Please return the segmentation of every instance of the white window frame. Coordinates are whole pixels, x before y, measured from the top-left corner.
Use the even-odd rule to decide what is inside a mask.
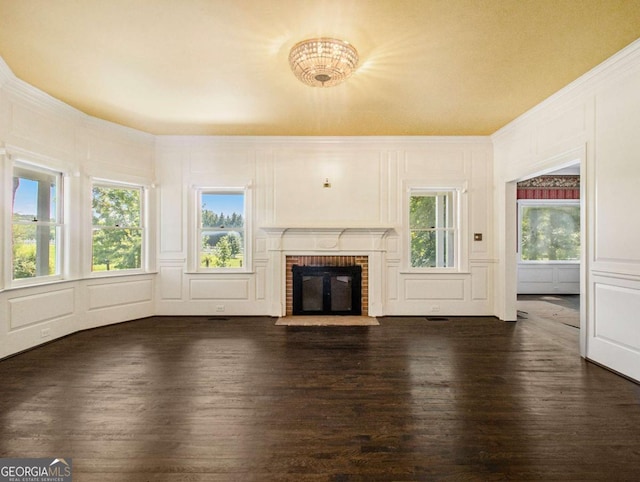
[[[149,244],[147,222],[147,205],[148,189],[145,185],[136,183],[131,183],[109,179],[97,178],[92,178],[90,183],[89,200],[89,224],[90,228],[88,240],[89,240],[88,266],[87,271],[91,277],[102,277],[121,276],[135,274],[142,274],[148,272],[148,246]],[[97,227],[93,225],[93,190],[95,186],[117,189],[127,189],[138,190],[140,193],[140,225],[136,228],[141,230],[142,242],[141,240],[140,268],[120,269],[104,271],[93,271],[93,230]],[[97,228],[104,229],[102,226]],[[121,228],[126,229],[131,227]]]
[[[533,265],[552,264],[580,264],[580,255],[577,260],[522,260],[522,245],[523,239],[522,226],[523,212],[526,207],[550,207],[573,206],[582,209],[580,199],[520,199],[517,201],[518,209],[518,221],[517,219],[518,237],[517,256],[519,264],[529,264]],[[582,237],[583,232],[581,228],[580,233]],[[582,223],[583,220],[581,215],[580,222]],[[585,243],[582,239],[580,243]]]
[[[229,274],[240,273],[247,273],[251,272],[252,261],[251,256],[252,251],[251,246],[252,233],[251,228],[249,206],[251,206],[251,191],[247,185],[243,187],[199,187],[194,189],[194,214],[193,233],[191,245],[192,253],[190,257],[190,272],[197,273],[225,273]],[[243,200],[244,242],[243,263],[243,267],[200,267],[200,245],[202,238],[202,196],[205,194],[243,194]]]
[[[461,272],[466,266],[466,258],[462,257],[463,252],[461,228],[465,211],[462,196],[465,190],[460,186],[433,186],[425,187],[420,185],[408,187],[404,211],[406,220],[405,225],[406,240],[405,244],[406,260],[406,268],[407,272],[421,273],[444,273]],[[453,234],[453,245],[451,248],[453,252],[453,265],[445,267],[413,267],[411,257],[412,250],[411,241],[411,236],[412,228],[410,218],[410,201],[412,197],[424,195],[434,195],[438,193],[451,193],[453,220],[451,230]]]
[[[65,179],[64,173],[60,170],[18,159],[11,164],[11,172],[9,178],[10,186],[8,191],[10,209],[7,209],[9,218],[8,227],[8,267],[7,278],[10,286],[14,287],[41,284],[64,279],[64,255],[66,247],[66,238],[64,217]],[[37,275],[33,277],[14,279],[13,235],[13,224],[28,225],[32,223],[22,222],[14,223],[12,198],[13,194],[13,178],[16,174],[20,175],[20,171],[34,175],[55,176],[56,180],[56,201],[55,222],[47,221],[33,221],[39,226],[56,228],[56,259],[55,263],[56,273],[49,275]]]

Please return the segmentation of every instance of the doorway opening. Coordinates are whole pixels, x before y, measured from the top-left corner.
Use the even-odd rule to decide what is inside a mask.
[[[580,160],[565,164],[560,168],[548,170],[520,180],[515,187],[516,201],[516,257],[515,262],[517,319],[537,318],[544,319],[565,325],[574,329],[581,329],[583,315],[581,293],[584,287],[583,272],[583,240],[584,236],[583,189],[581,185]]]

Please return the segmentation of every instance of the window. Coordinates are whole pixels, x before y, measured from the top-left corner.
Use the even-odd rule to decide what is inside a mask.
[[[233,268],[243,268],[246,264],[245,241],[245,195],[243,191],[200,191],[198,202],[199,209],[198,224],[198,269]]]
[[[144,235],[142,210],[143,196],[143,191],[142,187],[103,183],[94,183],[92,190],[92,272],[99,272],[142,269]]]
[[[456,245],[457,239],[456,190],[441,190],[435,191],[423,190],[411,192],[409,204],[410,256],[411,268],[448,268],[455,267],[456,259]]]
[[[579,201],[545,202],[538,201],[532,202],[520,201],[520,260],[527,262],[566,261],[580,261],[580,208]]]
[[[12,226],[12,280],[19,280],[60,275],[62,222],[61,197],[62,174],[26,165],[16,164],[13,171]]]

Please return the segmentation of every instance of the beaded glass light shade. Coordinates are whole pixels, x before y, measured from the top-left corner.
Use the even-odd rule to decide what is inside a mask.
[[[359,59],[357,51],[352,45],[345,41],[331,38],[316,38],[302,41],[293,46],[289,55],[289,62],[292,70],[298,79],[308,85],[316,87],[328,87],[336,85],[342,82],[354,72]]]

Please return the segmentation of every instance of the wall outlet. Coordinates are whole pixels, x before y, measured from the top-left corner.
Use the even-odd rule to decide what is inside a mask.
[[[50,328],[45,328],[41,329],[41,338],[45,338],[50,336]]]
[[[217,305],[216,308],[216,312],[224,312],[225,310],[225,306],[223,305]]]
[[[438,305],[432,305],[431,308],[431,312],[440,312],[440,306]]]

